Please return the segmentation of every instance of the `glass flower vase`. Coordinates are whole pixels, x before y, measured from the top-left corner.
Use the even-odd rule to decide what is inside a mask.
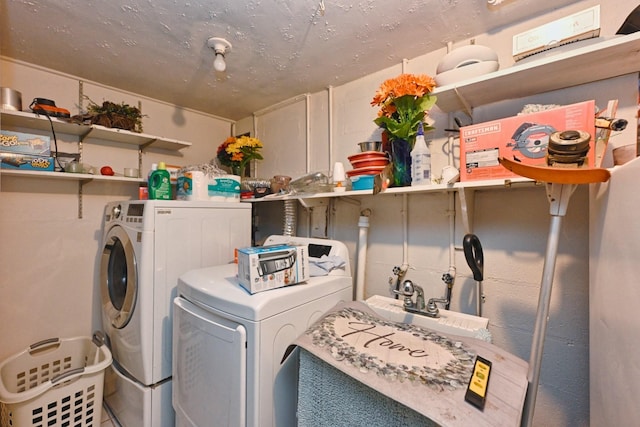
[[[233,175],[236,175],[244,178],[246,170],[246,166],[244,165],[237,165],[235,164],[231,166],[231,171]]]
[[[392,186],[395,187],[411,186],[411,145],[409,141],[401,139],[395,139],[390,141],[391,151],[392,173]]]

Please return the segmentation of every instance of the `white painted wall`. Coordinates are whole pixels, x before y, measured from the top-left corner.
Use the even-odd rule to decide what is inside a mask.
[[[31,179],[0,174],[0,348],[0,359],[4,359],[34,342],[51,337],[67,337],[90,334],[100,327],[98,272],[98,253],[101,236],[101,221],[105,204],[110,201],[138,198],[137,184],[97,181],[83,185],[82,219],[78,218],[78,181]],[[147,175],[151,164],[161,161],[178,166],[202,163],[214,157],[218,146],[229,134],[231,127],[230,121],[166,104],[85,82],[83,86],[84,93],[97,103],[107,100],[137,105],[141,100],[144,117],[144,133],[192,142],[193,146],[180,152],[150,151],[143,154],[143,176]],[[22,91],[24,110],[35,96],[54,99],[57,105],[68,109],[74,114],[78,113],[79,87],[77,79],[4,59],[0,63],[0,84]],[[94,166],[110,165],[121,174],[124,167],[138,167],[138,149],[102,141],[93,140],[82,144],[84,162]],[[78,152],[77,138],[69,135],[57,135],[59,151]],[[29,128],[21,131],[37,133]]]
[[[484,247],[485,263],[484,289],[487,296],[483,314],[489,318],[495,344],[528,361],[549,228],[549,207],[544,187],[515,187],[510,189],[480,191],[476,193],[474,228]],[[587,386],[589,381],[588,276],[588,191],[580,187],[573,196],[565,219],[559,246],[549,322],[535,416],[535,426],[589,426],[589,401]],[[354,204],[339,199],[334,202],[338,220],[330,237],[346,240],[353,255],[356,251],[358,211],[371,210],[366,278],[366,297],[376,294],[389,295],[388,282],[393,267],[403,262],[401,221],[402,195],[379,195],[355,198],[362,204],[354,211]],[[357,152],[356,142],[373,139],[376,110],[368,105],[379,83],[404,71],[433,75],[438,62],[447,51],[445,47],[438,51],[423,55],[396,66],[333,89],[330,110],[333,123],[329,162],[316,168],[321,171],[330,169],[334,161],[341,161],[348,166],[348,156]],[[428,297],[444,296],[445,286],[441,279],[449,266],[448,196],[436,194],[411,194],[408,201],[409,254],[410,269],[406,277],[423,286]],[[636,123],[638,75],[630,75],[606,81],[476,108],[473,119],[475,123],[516,115],[526,103],[567,104],[595,98],[597,106],[604,108],[610,99],[619,99],[618,117],[626,118],[630,124]],[[558,13],[515,27],[476,37],[476,43],[490,46],[497,51],[503,68],[511,65],[511,36],[556,18],[582,10],[599,3],[594,1],[580,1]],[[459,216],[456,221],[455,243],[457,247],[455,262],[458,274],[453,293],[452,309],[470,313],[475,313],[475,283],[460,248],[464,231]],[[435,109],[431,115],[437,120],[432,147],[442,147],[441,152],[431,152],[435,177],[448,160],[444,152],[450,150],[442,128],[448,127],[449,117]],[[626,2],[617,9],[602,6],[602,34],[613,34],[636,5]],[[636,143],[635,128],[631,127],[611,141],[611,147]],[[454,165],[459,166],[459,147],[456,140],[454,147]],[[307,233],[302,220],[298,227],[301,234]],[[470,122],[463,114],[456,114],[465,124]],[[274,214],[261,215],[261,228],[267,228],[263,217]],[[325,93],[316,93],[312,97],[325,97]],[[284,171],[264,168],[270,173]],[[297,120],[289,115],[287,123]],[[267,208],[259,206],[258,213]],[[298,117],[298,124],[306,119]]]
[[[107,201],[137,197],[137,187],[130,184],[93,182],[84,186],[83,219],[78,219],[77,183],[0,176],[0,360],[48,336],[89,335],[99,324],[97,266],[102,210]],[[477,192],[473,230],[484,244],[486,313],[495,344],[522,358],[528,359],[549,222],[548,205],[543,187],[518,187]],[[377,111],[368,104],[381,81],[401,73],[401,64],[342,86],[333,88],[237,122],[235,134],[252,131],[255,119],[257,135],[265,143],[265,160],[256,166],[259,177],[286,174],[297,177],[311,170],[329,173],[334,160],[348,164],[347,157],[357,151],[356,142],[370,139],[376,130],[372,121]],[[562,230],[535,422],[539,426],[588,426],[588,193],[582,187],[574,194]],[[334,200],[330,210],[333,221],[329,229],[330,236],[345,241],[355,256],[359,211],[372,209],[366,276],[366,295],[388,295],[387,277],[402,260],[401,196],[383,195]],[[440,277],[448,268],[448,196],[441,194],[415,194],[408,197],[410,279],[423,286],[428,296],[442,296],[445,289]],[[185,166],[214,157],[216,148],[230,132],[229,121],[142,98],[145,132],[193,142],[181,155],[151,152],[144,155],[143,174],[158,160]],[[516,114],[523,103],[566,103],[592,99],[602,106],[613,97],[620,99],[620,116],[635,122],[637,103],[637,76],[632,76],[476,109],[475,122]],[[22,90],[24,103],[36,96],[51,98],[68,109],[78,102],[77,80],[2,59],[0,63],[0,84]],[[491,34],[477,36],[476,41],[498,50],[503,68],[510,65],[511,35],[542,23],[599,3],[583,0],[550,16]],[[459,250],[455,261],[458,271],[451,308],[473,314],[475,283]],[[96,163],[107,161],[120,169],[138,160],[136,151],[85,145],[87,158]],[[280,202],[259,203],[258,233],[279,232],[282,222]],[[108,99],[136,103],[140,97],[89,83],[84,90],[96,103]],[[405,72],[434,74],[436,65],[447,49],[406,61]],[[603,32],[613,33],[635,5],[626,3],[618,8],[602,8]],[[434,146],[443,146],[447,115],[434,111],[436,122]],[[448,162],[445,154],[434,153],[434,173]],[[456,245],[460,245],[464,231],[458,216],[456,220]],[[76,147],[73,138],[62,136],[64,149]],[[633,129],[619,138],[635,144]],[[301,209],[300,234],[305,235],[305,214]]]

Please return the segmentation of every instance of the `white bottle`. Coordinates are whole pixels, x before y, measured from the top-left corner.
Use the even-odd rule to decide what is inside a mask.
[[[411,166],[411,171],[412,178],[411,185],[426,185],[431,184],[431,157],[430,150],[425,140],[422,121],[420,122],[416,139],[413,150],[411,152],[412,165]]]

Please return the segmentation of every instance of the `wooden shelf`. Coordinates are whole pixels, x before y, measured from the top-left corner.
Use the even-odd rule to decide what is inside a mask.
[[[526,63],[518,64],[481,76],[437,88],[432,93],[437,96],[437,105],[443,112],[451,112],[463,110],[504,100],[523,97],[611,78],[640,71],[640,31],[632,34],[617,36],[592,44],[537,59],[530,59]]]
[[[191,146],[192,143],[119,129],[105,127],[97,125],[82,125],[68,122],[56,118],[52,118],[50,123],[47,117],[27,112],[20,111],[2,110],[0,116],[0,122],[2,128],[9,127],[20,127],[34,129],[44,131],[51,131],[51,122],[56,133],[68,134],[72,135],[79,136],[81,141],[85,141],[90,138],[100,139],[125,144],[134,145],[143,148],[150,147],[173,151],[177,151]]]

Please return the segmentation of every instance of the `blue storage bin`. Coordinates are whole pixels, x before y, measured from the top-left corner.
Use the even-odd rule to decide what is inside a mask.
[[[367,175],[366,174],[355,176],[350,178],[352,183],[352,190],[366,190],[373,189],[374,183],[374,178],[376,174]]]

